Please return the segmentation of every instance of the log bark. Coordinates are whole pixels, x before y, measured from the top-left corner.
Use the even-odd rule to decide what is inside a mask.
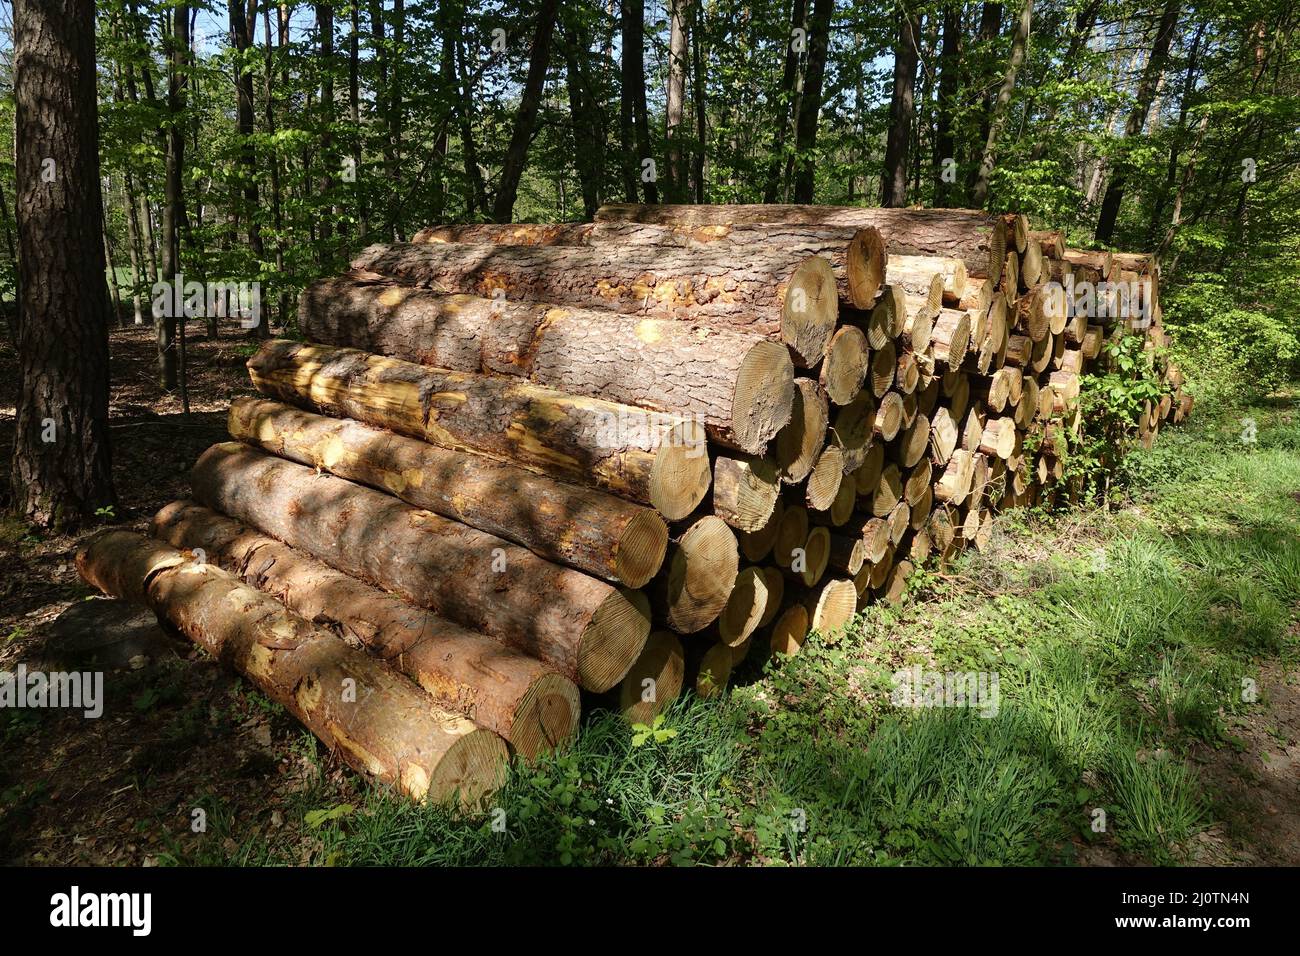
[[[309,341],[364,351],[453,371],[516,376],[565,392],[700,419],[715,442],[756,455],[789,419],[793,385],[793,368],[787,349],[758,335],[669,320],[641,319],[608,311],[440,293],[387,280],[372,274],[353,274],[317,281],[301,294],[298,325]]]
[[[191,551],[278,600],[305,619],[352,640],[415,681],[441,707],[460,714],[499,734],[528,761],[568,740],[576,731],[581,706],[576,685],[538,660],[407,603],[197,504],[181,501],[167,505],[151,521],[151,535],[179,549]]]
[[[359,352],[271,339],[247,363],[255,386],[264,395],[340,417],[348,417],[448,448],[474,451],[518,464],[558,479],[589,485],[656,508],[670,521],[685,517],[700,503],[709,488],[710,472],[701,429],[691,420],[564,393],[514,380],[440,370]]]
[[[329,418],[268,400],[246,397],[233,400],[227,421],[230,436],[271,453],[392,494],[407,503],[523,546],[540,556],[632,588],[640,588],[657,573],[663,561],[669,534],[657,512],[604,493],[559,481],[473,453],[453,451],[345,419]]]
[[[731,248],[683,248],[659,246],[517,246],[442,244],[397,244],[369,246],[354,259],[351,267],[417,283],[440,291],[539,302],[553,302],[580,308],[601,308],[653,318],[688,319],[715,326],[755,332],[788,345],[797,364],[813,368],[821,360],[836,324],[839,301],[836,277],[829,261],[817,255],[798,259],[780,250],[753,248],[740,258]]]
[[[356,771],[394,786],[414,799],[474,805],[503,782],[508,751],[500,736],[438,706],[415,684],[323,627],[313,625],[272,598],[213,565],[194,562],[166,544],[124,530],[98,534],[79,549],[75,563],[82,578],[107,594],[143,603],[218,660],[234,668],[293,715]]]
[[[213,445],[196,463],[191,478],[196,500],[357,578],[380,587],[463,626],[488,635],[539,658],[586,689],[602,692],[619,681],[639,654],[649,629],[647,601],[640,592],[612,586],[582,573],[553,564],[510,542],[408,505],[382,493],[236,443]]]

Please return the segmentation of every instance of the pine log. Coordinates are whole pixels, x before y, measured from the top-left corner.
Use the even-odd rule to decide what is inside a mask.
[[[655,511],[600,492],[537,475],[520,467],[467,452],[457,452],[351,421],[317,415],[276,402],[248,397],[232,401],[227,425],[232,437],[280,456],[389,493],[412,505],[519,544],[541,556],[637,589],[653,577],[662,564],[668,537],[667,527]]]
[[[769,640],[772,653],[788,656],[792,656],[798,653],[809,632],[810,616],[806,608],[800,603],[795,602],[782,612],[773,625]]]
[[[648,604],[640,592],[616,587],[582,573],[552,563],[515,544],[408,505],[388,495],[236,443],[215,444],[200,457],[190,476],[196,500],[357,578],[380,587],[463,626],[488,635],[539,658],[586,689],[601,693],[619,681],[639,654],[649,629]]]
[[[759,205],[669,205],[606,204],[597,211],[596,222],[640,222],[686,227],[743,224],[797,224],[811,227],[852,229],[877,227],[885,237],[888,253],[962,258],[970,274],[999,280],[1006,244],[1006,228],[997,217],[979,210],[878,208],[767,204]]]
[[[274,340],[266,342],[248,363],[254,384],[262,394],[339,417],[348,417],[448,448],[476,451],[504,461],[511,461],[562,480],[589,485],[657,508],[670,521],[688,516],[706,494],[712,477],[701,431],[695,421],[565,393],[515,380],[440,370],[344,349]]]
[[[757,334],[670,320],[638,318],[603,309],[584,309],[435,292],[371,275],[353,274],[318,281],[307,287],[300,298],[299,325],[308,341],[346,347],[458,372],[481,372],[518,377],[564,392],[699,419],[715,442],[757,455],[789,418],[794,372],[787,349]]]
[[[152,519],[151,534],[179,549],[195,552],[253,587],[269,594],[306,619],[351,639],[414,680],[441,707],[461,714],[500,735],[527,761],[553,749],[575,734],[581,706],[577,686],[538,660],[381,591],[197,504],[182,501],[167,505]]]
[[[771,514],[762,528],[752,532],[737,531],[737,537],[742,556],[749,562],[756,563],[763,561],[770,553],[774,545],[778,529],[784,513],[784,506],[782,500],[779,496],[774,504]]]
[[[788,346],[797,364],[811,368],[821,361],[836,323],[840,299],[833,265],[821,256],[794,257],[787,251],[756,246],[739,256],[729,247],[691,248],[656,246],[513,246],[450,244],[383,244],[367,247],[352,261],[352,268],[413,282],[445,292],[611,310],[653,318],[686,319],[713,326],[756,332]]]
[[[846,474],[855,472],[867,458],[875,444],[875,428],[877,409],[869,390],[864,388],[852,402],[837,409],[827,441],[840,449],[843,468]]]
[[[113,531],[99,534],[83,544],[76,557],[77,570],[85,580],[109,595],[139,600],[215,658],[231,666],[288,711],[355,770],[396,787],[415,800],[475,805],[504,781],[508,751],[500,736],[440,707],[414,683],[325,628],[313,624],[213,564],[195,562],[161,542],[129,532]]]
[[[694,522],[672,543],[665,568],[653,585],[655,597],[654,610],[669,627],[680,634],[692,634],[704,629],[718,618],[730,597],[739,569],[738,545],[734,533],[719,517],[708,515]]]
[[[809,508],[817,510],[827,510],[834,501],[844,476],[843,453],[838,445],[828,444],[821,452],[814,467],[807,480],[806,489],[806,502]]]

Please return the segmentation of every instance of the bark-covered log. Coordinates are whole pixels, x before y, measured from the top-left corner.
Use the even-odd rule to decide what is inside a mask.
[[[201,456],[191,473],[194,496],[198,501],[355,577],[381,587],[457,623],[503,641],[550,664],[586,689],[603,692],[620,680],[637,657],[649,631],[648,602],[640,592],[614,586],[577,571],[551,563],[508,541],[410,506],[390,496],[237,443],[215,445]]]
[[[151,534],[175,547],[195,552],[254,587],[269,594],[306,619],[354,640],[419,684],[441,707],[462,714],[500,735],[527,760],[553,749],[576,733],[580,704],[577,685],[536,659],[412,605],[193,502],[175,502],[164,507],[152,520]]]
[[[637,589],[650,580],[662,565],[668,538],[667,526],[655,511],[608,494],[535,474],[521,467],[468,452],[453,451],[345,419],[329,418],[269,400],[246,397],[233,400],[227,422],[231,436],[277,455],[391,493],[403,501],[521,545],[538,555]]]
[[[346,347],[449,370],[516,376],[565,392],[700,419],[716,442],[759,455],[789,418],[794,372],[787,349],[754,333],[663,319],[643,319],[607,310],[439,293],[373,276],[354,274],[314,282],[300,297],[299,324],[308,341]]]
[[[856,229],[875,227],[885,236],[888,254],[943,256],[963,259],[970,275],[989,277],[997,284],[1006,250],[1006,227],[998,217],[978,210],[841,207],[773,204],[751,205],[645,205],[616,203],[603,205],[596,214],[597,222],[623,221],[689,227],[750,224],[795,224],[823,229],[829,228]]]
[[[818,254],[834,264],[844,300],[860,308],[869,307],[879,290],[885,267],[885,243],[879,231],[873,227],[823,229],[795,224],[764,225],[720,224],[699,227],[615,221],[574,224],[489,224],[445,225],[422,228],[412,239],[412,243],[450,243],[513,245],[586,245],[616,248],[664,246],[713,252],[722,248],[743,259],[753,250],[779,250],[795,260]]]
[[[162,542],[125,531],[111,531],[93,537],[80,548],[75,561],[82,578],[108,594],[142,602],[218,660],[234,668],[293,715],[355,770],[394,786],[415,799],[474,805],[503,782],[508,751],[500,736],[442,708],[411,681],[328,630],[315,625],[215,565],[193,561]]]
[[[445,371],[347,349],[271,340],[247,362],[254,384],[264,395],[340,417],[348,417],[451,449],[470,450],[522,465],[555,478],[592,486],[657,508],[670,521],[685,517],[699,504],[709,488],[711,474],[702,431],[694,421],[561,392],[512,379]]]
[[[687,319],[716,326],[755,332],[788,345],[797,364],[813,368],[821,360],[836,324],[840,299],[832,263],[820,256],[798,258],[780,250],[753,248],[740,257],[730,248],[682,248],[658,246],[518,246],[439,244],[397,244],[369,246],[352,261],[352,268],[414,282],[444,292],[556,304],[580,308],[600,308],[652,318]]]

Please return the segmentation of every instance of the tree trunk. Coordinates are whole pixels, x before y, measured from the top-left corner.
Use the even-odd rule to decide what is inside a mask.
[[[250,56],[253,28],[256,21],[258,0],[228,0],[228,4],[232,41],[235,51],[236,131],[243,182],[243,214],[247,223],[247,238],[250,250],[256,262],[256,271],[260,274],[265,255],[260,225],[261,214],[258,181],[258,157],[252,141],[254,131],[253,78]],[[264,311],[258,318],[257,333],[262,339],[270,336],[269,322]]]
[[[19,382],[12,465],[13,504],[16,514],[25,521],[62,531],[93,520],[98,509],[114,505],[108,423],[109,378],[108,315],[103,238],[96,93],[94,8],[90,0],[18,1],[14,7],[15,156],[19,313],[23,318],[18,331]]]
[[[504,782],[508,750],[498,735],[441,707],[414,684],[328,630],[315,625],[268,596],[212,564],[196,562],[159,541],[123,530],[97,535],[78,552],[76,560],[81,577],[105,593],[143,603],[219,661],[231,666],[292,714],[354,770],[394,786],[416,800],[447,801],[457,797],[463,805],[473,804]]]
[[[954,115],[959,107],[957,100],[960,84],[960,65],[962,57],[962,42],[961,27],[962,5],[950,2],[943,10],[942,35],[937,92],[938,100],[934,147],[934,205],[941,208],[951,205],[953,199],[956,156],[956,141]]]
[[[522,468],[466,452],[453,451],[347,420],[320,416],[271,401],[245,397],[233,401],[227,423],[231,436],[271,453],[387,492],[408,503],[524,546],[537,555],[632,588],[640,588],[659,570],[668,536],[663,521],[653,511],[605,494],[540,476]]]
[[[439,706],[463,716],[500,735],[528,761],[552,749],[575,734],[581,706],[577,686],[538,660],[403,601],[195,503],[182,501],[166,505],[152,520],[150,534],[178,548],[202,552],[205,559],[278,600],[310,622],[325,627],[360,646],[419,684]]]
[[[657,203],[659,199],[656,181],[644,164],[654,159],[651,149],[645,91],[644,52],[644,0],[621,0],[622,34],[622,91],[625,162],[625,176],[629,188],[629,196],[635,196],[635,184],[638,178],[642,182],[645,202]]]
[[[1137,90],[1134,105],[1126,122],[1124,138],[1131,141],[1142,132],[1158,86],[1161,81],[1181,8],[1181,0],[1166,0],[1153,45]],[[1125,189],[1130,165],[1126,160],[1117,164],[1105,191],[1094,237],[1098,243],[1107,244],[1111,241]]]
[[[809,49],[808,66],[797,119],[796,138],[797,167],[794,179],[793,202],[798,203],[812,203],[814,197],[816,159],[815,155],[816,137],[822,99],[822,88],[830,37],[831,20],[834,9],[834,0],[814,0],[812,17],[809,26]]]
[[[619,588],[576,571],[553,564],[510,542],[412,507],[387,495],[232,442],[213,446],[200,457],[192,472],[193,495],[200,503],[251,526],[358,579],[373,584],[470,629],[487,635],[540,659],[586,689],[601,692],[617,683],[635,660],[649,631],[648,608],[641,592]]]
[[[493,209],[493,220],[500,223],[511,222],[519,183],[526,165],[528,149],[532,140],[536,118],[543,92],[549,61],[551,40],[554,30],[559,0],[541,0],[536,28],[530,52],[529,68],[516,114],[512,134],[503,165]]]
[[[581,41],[582,32],[577,28],[566,25],[564,30],[563,47],[566,63],[566,84],[570,108],[570,123],[573,135],[574,163],[582,190],[585,219],[590,220],[599,206],[604,162],[604,135],[603,124],[599,117],[600,104],[593,92],[590,80],[590,71],[587,61],[587,45]]]
[[[704,5],[702,0],[696,0],[692,7],[693,19],[691,36],[692,42],[692,85],[695,119],[695,138],[692,168],[693,200],[698,203],[705,203],[707,194],[705,177],[707,123],[707,57],[704,50]],[[594,217],[594,210],[588,215],[589,219]]]
[[[471,86],[471,75],[465,59],[465,46],[459,35],[463,20],[458,16],[451,28],[454,32],[444,36],[444,43],[451,43],[456,51],[457,67],[459,77],[457,90],[458,102],[457,114],[465,172],[471,190],[467,203],[468,219],[474,219],[479,214],[486,214],[488,210],[486,191],[482,170],[479,165],[473,126],[475,114]]]
[[[353,261],[353,268],[434,286],[443,290],[490,297],[500,288],[511,298],[583,308],[603,308],[655,318],[691,319],[709,325],[751,331],[786,343],[798,363],[814,368],[821,359],[837,321],[839,298],[834,271],[828,261],[815,255],[800,260],[783,251],[759,248],[748,251],[748,261],[739,264],[733,248],[638,246],[623,247],[491,246],[410,244],[402,246],[371,246]]]
[[[974,205],[982,207],[987,200],[990,180],[993,171],[998,141],[1002,133],[1019,69],[1023,65],[1031,27],[1033,0],[1025,0],[1012,42],[1012,46],[1005,75],[992,109],[987,137],[984,143],[979,169],[972,193]]]
[[[554,390],[509,379],[444,371],[343,349],[272,340],[249,361],[250,376],[262,394],[339,417],[348,417],[449,448],[471,450],[576,484],[591,486],[655,507],[671,521],[687,516],[703,499],[711,479],[702,430],[693,421],[598,400],[576,398]]]
[[[790,29],[785,39],[785,57],[780,89],[782,96],[776,121],[763,198],[763,203],[776,203],[780,197],[781,173],[784,163],[787,132],[791,128],[800,63],[800,49],[795,42],[795,30],[804,30],[807,13],[807,0],[793,0],[791,8]]]
[[[281,282],[286,278],[285,243],[283,228],[283,205],[280,172],[281,162],[279,151],[272,146],[269,151],[270,183],[272,206],[272,220],[276,235],[275,244],[275,264],[277,276]],[[276,130],[273,84],[274,67],[273,38],[269,14],[270,4],[268,0],[263,5],[263,24],[265,36],[264,75],[264,97],[265,123],[268,136],[274,137]],[[288,327],[287,296],[282,290],[279,297],[278,312],[281,325]],[[269,332],[270,324],[269,306],[263,306],[265,318],[259,316],[259,329],[265,327]],[[283,36],[288,24],[276,23]]]
[[[714,440],[736,449],[759,455],[789,418],[793,391],[793,367],[786,349],[759,336],[726,330],[702,330],[691,323],[642,319],[594,309],[571,309],[553,305],[499,301],[342,277],[320,281],[304,291],[298,326],[311,342],[347,347],[455,371],[521,376],[557,390],[699,419]]]
[[[667,148],[666,165],[667,174],[666,197],[670,202],[682,202],[688,200],[688,166],[682,140],[685,115],[685,95],[688,52],[687,9],[692,0],[667,0],[670,26],[669,38],[665,120],[665,139]]]
[[[900,35],[895,49],[893,87],[890,109],[890,116],[882,180],[881,202],[884,207],[902,207],[906,205],[908,156],[908,149],[914,115],[914,102],[919,40],[919,14],[907,14],[901,18]]]
[[[181,4],[173,9],[173,27],[169,39],[167,112],[170,118],[166,136],[165,178],[161,267],[162,280],[175,289],[180,281],[180,228],[184,216],[183,199],[184,134],[180,116],[186,108],[185,81],[182,74],[188,43],[188,5]],[[183,316],[176,316],[173,309],[167,308],[156,321],[161,385],[168,390],[176,389],[179,379],[176,334],[178,320],[183,321]]]
[[[990,63],[980,62],[971,81],[972,93],[979,95],[980,101],[978,139],[975,145],[975,154],[969,158],[970,166],[967,177],[967,189],[973,189],[978,177],[978,161],[989,133],[993,99],[993,86],[996,78],[991,64],[994,44],[1000,35],[1003,13],[1002,3],[985,1],[981,5],[977,36],[982,56],[988,58]]]

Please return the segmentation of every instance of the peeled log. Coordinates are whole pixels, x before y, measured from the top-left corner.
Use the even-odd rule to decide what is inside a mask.
[[[597,222],[636,222],[686,227],[751,224],[796,224],[820,229],[833,228],[856,229],[876,226],[885,237],[889,254],[943,256],[963,259],[970,275],[990,277],[997,284],[1006,250],[1006,228],[998,217],[978,210],[877,208],[771,204],[729,205],[616,204],[604,204],[596,213]]]
[[[755,332],[789,346],[797,363],[812,368],[821,360],[836,324],[840,299],[832,264],[820,256],[795,257],[783,250],[754,247],[738,257],[734,249],[651,246],[517,246],[454,244],[383,244],[367,247],[353,261],[351,267],[413,282],[444,292],[597,308],[652,318],[687,319],[713,326]]]
[[[361,580],[372,583],[470,629],[492,636],[548,663],[587,690],[603,692],[619,681],[639,654],[649,630],[648,603],[640,592],[616,587],[582,573],[553,564],[510,542],[408,505],[388,495],[236,443],[224,443],[208,449],[194,466],[191,483],[196,500]]]
[[[266,342],[247,364],[255,386],[262,394],[339,417],[348,417],[451,449],[475,451],[577,484],[589,485],[657,508],[670,521],[689,515],[708,491],[711,475],[701,429],[691,420],[564,393],[515,380],[429,368],[352,350],[274,340]]]
[[[371,275],[355,274],[321,280],[307,287],[300,299],[298,324],[309,341],[346,347],[458,372],[483,372],[522,378],[561,391],[698,419],[717,443],[758,455],[789,418],[794,372],[787,349],[757,334],[664,319],[643,319],[603,309],[589,309],[434,292]]]
[[[287,710],[355,770],[395,786],[414,799],[473,805],[503,782],[508,751],[500,737],[465,718],[442,709],[409,680],[326,629],[312,624],[275,600],[213,565],[195,562],[161,542],[129,532],[115,531],[95,536],[82,546],[75,561],[84,580],[115,597],[142,596],[149,607],[215,658],[233,667]],[[343,692],[355,685],[355,695]]]
[[[452,451],[345,419],[322,416],[268,400],[238,397],[231,404],[227,427],[232,437],[275,454],[390,493],[403,501],[521,545],[543,557],[637,589],[656,575],[664,559],[668,534],[662,519],[652,510],[597,491],[534,474],[523,468],[467,452]]]
[[[175,502],[163,508],[152,520],[151,534],[178,548],[197,552],[250,585],[273,596],[306,619],[349,637],[417,682],[440,706],[468,717],[505,738],[518,753],[530,760],[554,748],[575,734],[581,706],[577,686],[536,659],[402,601],[208,509],[188,502]]]

